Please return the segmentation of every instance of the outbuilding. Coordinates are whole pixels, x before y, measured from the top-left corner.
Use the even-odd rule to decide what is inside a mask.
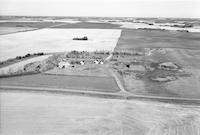
[[[59,63],[58,66],[58,67],[63,69],[69,67],[70,65],[70,63],[68,62],[63,62],[63,61]]]
[[[99,61],[97,60],[94,61],[95,64],[99,64]]]
[[[98,62],[101,64],[104,64],[104,62],[102,61]]]

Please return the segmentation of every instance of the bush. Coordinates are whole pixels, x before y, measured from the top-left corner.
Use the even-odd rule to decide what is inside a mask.
[[[23,58],[21,56],[17,56],[16,59],[18,60]]]
[[[108,55],[111,53],[109,52],[104,53],[107,55]]]
[[[85,36],[81,38],[76,37],[74,38],[72,39],[74,40],[88,40],[88,38],[89,37]]]
[[[72,61],[69,63],[73,65],[76,64],[80,64],[80,61],[74,61],[76,60]]]
[[[23,57],[30,57],[32,55],[28,53],[29,54],[27,54]]]
[[[119,52],[113,52],[113,55],[119,55]]]
[[[111,61],[117,61],[117,59],[113,58],[111,59],[109,60]]]
[[[40,56],[45,54],[42,52],[38,53],[35,53],[32,55],[36,56]]]
[[[73,50],[75,51],[72,51],[68,54],[80,54],[80,52]]]
[[[22,25],[16,25],[16,27],[25,27]]]

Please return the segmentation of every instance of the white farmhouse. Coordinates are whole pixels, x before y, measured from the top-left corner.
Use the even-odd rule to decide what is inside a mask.
[[[104,64],[104,62],[102,61],[98,62],[101,64]]]
[[[99,64],[98,60],[95,60],[94,62],[95,64]]]
[[[60,68],[66,68],[70,66],[70,63],[68,62],[63,62],[63,61],[59,63],[58,66]]]
[[[83,65],[85,64],[84,61],[81,61],[80,64]]]

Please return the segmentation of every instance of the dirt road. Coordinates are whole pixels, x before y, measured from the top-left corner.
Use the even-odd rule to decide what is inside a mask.
[[[84,90],[65,89],[57,88],[36,87],[17,86],[5,85],[1,85],[0,87],[0,91],[14,91],[33,92],[45,92],[52,93],[69,94],[87,96],[103,98],[119,99],[123,99],[134,100],[134,99],[143,100],[158,101],[170,103],[187,104],[194,104],[200,105],[200,99],[183,98],[167,97],[150,96],[138,95],[133,94],[126,92],[128,93],[120,92],[122,91],[114,93],[110,92],[103,92]]]

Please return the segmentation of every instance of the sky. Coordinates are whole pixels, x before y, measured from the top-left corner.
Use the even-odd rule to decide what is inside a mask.
[[[38,16],[92,16],[125,17],[163,17],[196,18],[200,18],[200,0],[0,0],[0,15],[15,15]]]

